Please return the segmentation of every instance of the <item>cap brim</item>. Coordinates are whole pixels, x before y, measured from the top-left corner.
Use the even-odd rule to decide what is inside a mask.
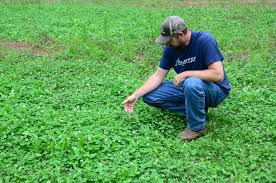
[[[158,44],[163,45],[167,45],[165,44],[169,43],[169,41],[173,38],[169,36],[164,36],[160,35],[156,40],[155,42]]]

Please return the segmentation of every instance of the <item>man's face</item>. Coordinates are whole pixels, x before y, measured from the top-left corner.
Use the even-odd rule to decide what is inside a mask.
[[[182,46],[181,41],[178,36],[176,37],[174,37],[171,39],[172,40],[165,45],[170,46],[174,48],[178,48]]]

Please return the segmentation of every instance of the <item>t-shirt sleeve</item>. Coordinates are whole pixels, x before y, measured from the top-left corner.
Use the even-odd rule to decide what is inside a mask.
[[[223,61],[224,59],[224,58],[220,51],[218,47],[218,45],[215,39],[207,39],[205,42],[204,46],[203,44],[203,48],[202,52],[205,65],[207,66],[217,61]]]
[[[163,53],[162,58],[161,56],[159,67],[165,70],[170,70],[172,67],[170,55],[170,51],[168,47],[165,47]]]

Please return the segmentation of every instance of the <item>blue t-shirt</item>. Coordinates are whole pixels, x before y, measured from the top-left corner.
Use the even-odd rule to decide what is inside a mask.
[[[208,69],[209,65],[217,61],[223,61],[224,58],[219,49],[216,41],[214,37],[210,33],[204,32],[192,32],[190,41],[187,47],[175,48],[168,46],[164,47],[163,55],[161,59],[159,67],[166,70],[174,69],[177,74],[185,71],[192,70],[203,70]],[[214,82],[219,86],[228,94],[231,88],[224,70],[224,80],[220,82]]]

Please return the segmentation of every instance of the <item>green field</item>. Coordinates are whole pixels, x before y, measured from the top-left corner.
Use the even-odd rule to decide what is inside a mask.
[[[177,182],[275,182],[276,166],[275,146],[276,108],[276,11],[273,1],[246,2],[230,1],[182,1],[178,0],[130,1],[116,0],[104,2],[93,0],[64,3],[57,1],[0,1],[0,182]],[[159,34],[160,23],[169,15],[182,16],[192,30],[211,32],[216,38],[225,58],[224,63],[232,88],[230,96],[217,108],[209,110],[207,122],[208,135],[189,143],[183,142],[175,136],[187,126],[183,116],[152,108],[140,101],[133,114],[124,113],[121,102],[145,81],[157,69],[163,48],[153,42]],[[172,70],[166,79],[172,79],[175,75]]]

